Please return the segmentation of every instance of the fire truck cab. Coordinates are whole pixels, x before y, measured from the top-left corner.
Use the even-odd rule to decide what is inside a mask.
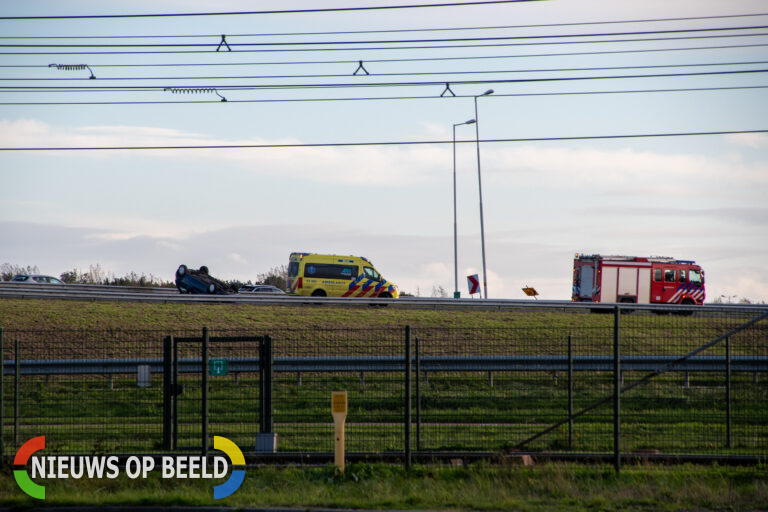
[[[681,260],[665,257],[649,257],[584,255],[576,254],[574,261],[572,299],[576,302],[621,302],[645,304],[650,303],[691,304],[702,305],[705,297],[704,271],[693,261]]]

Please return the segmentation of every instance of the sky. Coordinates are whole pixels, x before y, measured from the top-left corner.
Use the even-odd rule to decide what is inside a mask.
[[[133,272],[172,281],[177,265],[206,266],[219,278],[247,281],[287,261],[293,251],[363,255],[403,291],[428,297],[436,287],[454,291],[453,188],[453,125],[478,117],[475,125],[456,125],[458,289],[467,297],[467,275],[482,274],[477,139],[478,134],[489,298],[524,298],[522,287],[534,286],[544,300],[570,300],[574,253],[669,256],[698,262],[706,272],[708,299],[768,301],[768,34],[768,9],[763,1],[651,0],[644,2],[558,0],[466,6],[300,13],[120,18],[7,19],[26,16],[234,12],[275,10],[274,1],[30,1],[0,5],[0,118],[0,263],[35,266],[51,276],[97,264],[117,277]],[[279,4],[281,10],[329,7],[444,4],[433,0],[311,2],[288,0]],[[203,146],[189,149],[34,150],[38,148],[113,148]],[[215,51],[223,33],[234,51]],[[65,92],[33,87],[74,87]],[[114,53],[139,50],[169,53]],[[64,69],[84,63],[89,69]]]

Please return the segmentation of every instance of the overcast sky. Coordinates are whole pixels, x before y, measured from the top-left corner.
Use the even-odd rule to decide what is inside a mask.
[[[660,255],[696,260],[706,271],[709,302],[722,295],[768,301],[768,133],[562,140],[575,137],[762,131],[768,129],[768,34],[768,16],[733,16],[768,13],[765,1],[650,0],[645,2],[555,0],[544,2],[344,12],[188,17],[0,20],[1,45],[59,45],[52,47],[4,47],[0,61],[0,148],[288,145],[292,147],[164,150],[0,151],[0,262],[36,266],[51,276],[96,264],[118,276],[133,271],[171,280],[178,265],[207,266],[218,278],[247,280],[286,262],[291,251],[364,255],[403,290],[428,296],[435,285],[454,291],[452,144],[345,145],[351,143],[451,141],[453,125],[475,117],[473,97],[492,87],[495,94],[478,99],[481,160],[489,298],[525,298],[520,288],[533,285],[545,299],[570,299],[573,253]],[[0,17],[24,16],[211,12],[439,3],[433,0],[349,2],[133,1],[34,1],[2,3]],[[467,294],[466,275],[482,272],[475,125],[456,127],[459,290]],[[388,87],[279,88],[253,89],[253,85],[367,84],[397,83]],[[322,45],[233,46],[233,52],[215,52],[223,33],[229,43],[318,43]],[[164,87],[214,87],[218,89],[177,95]],[[362,41],[453,39],[448,42],[366,43]],[[200,53],[124,54],[134,51],[196,50]],[[48,92],[28,87],[80,87],[80,91]],[[144,87],[155,90],[93,90],[89,87]],[[173,44],[178,47],[104,47],[108,45]],[[361,61],[368,74],[352,76]],[[62,68],[86,63],[91,71]],[[97,38],[93,36],[154,36],[143,38]]]

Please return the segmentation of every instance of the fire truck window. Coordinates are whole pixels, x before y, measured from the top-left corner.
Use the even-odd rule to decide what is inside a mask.
[[[684,270],[680,270],[679,273],[679,282],[685,282],[686,280],[686,271]]]
[[[654,269],[654,281],[659,282],[663,281],[662,280],[662,269],[658,268],[656,269]]]
[[[674,269],[666,269],[664,270],[665,282],[675,282],[676,272]]]
[[[696,284],[701,285],[702,282],[701,275],[700,271],[696,270],[690,270],[689,273],[689,278],[691,283],[695,283]]]

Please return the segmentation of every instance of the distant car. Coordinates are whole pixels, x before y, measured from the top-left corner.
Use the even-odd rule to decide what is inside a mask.
[[[240,293],[258,294],[269,295],[285,295],[285,291],[271,285],[244,285],[237,291]]]
[[[180,293],[201,294],[228,294],[232,292],[226,284],[211,276],[206,266],[201,266],[199,270],[189,269],[186,265],[182,264],[177,268],[175,279],[176,286]]]
[[[32,284],[64,284],[61,280],[55,277],[43,275],[33,274],[17,274],[9,281],[14,282]]]

